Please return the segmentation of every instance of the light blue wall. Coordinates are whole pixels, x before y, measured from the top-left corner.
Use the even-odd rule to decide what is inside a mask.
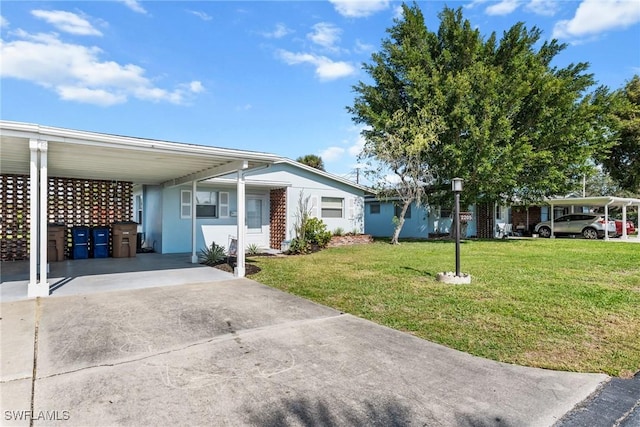
[[[400,238],[428,238],[428,234],[433,232],[437,229],[440,233],[449,233],[452,221],[450,217],[440,218],[438,209],[425,206],[418,207],[414,201],[411,206],[411,218],[405,219],[403,227],[400,233]],[[365,204],[365,233],[380,237],[391,237],[395,228],[393,222],[393,218],[395,214],[394,202],[381,202],[367,201]],[[466,236],[476,236],[475,206],[471,206],[467,209],[473,213],[473,221],[468,223],[466,231]],[[371,214],[370,209],[370,203],[380,203],[380,214]]]
[[[374,203],[380,203],[380,214],[371,214],[370,201],[365,204],[365,233],[380,237],[388,237],[392,236],[395,228],[393,221],[395,210],[393,202],[371,202]],[[428,227],[428,210],[423,206],[418,207],[414,202],[411,207],[411,218],[406,218],[400,233],[400,238],[427,238],[429,230]]]
[[[318,217],[321,217],[320,206],[322,197],[334,197],[344,199],[344,209],[342,218],[321,218],[330,232],[340,228],[345,232],[357,231],[364,232],[364,192],[357,188],[305,169],[286,163],[280,163],[252,172],[247,173],[247,179],[287,183],[287,224],[286,239],[294,238],[294,230],[295,216],[298,209],[299,197],[301,193],[306,197],[315,198],[318,208]],[[349,215],[349,203],[354,203],[354,215]]]
[[[270,219],[270,207],[269,188],[287,187],[287,239],[291,238],[300,191],[306,196],[316,196],[319,203],[322,197],[344,197],[345,204],[343,218],[322,218],[331,232],[340,226],[346,233],[355,229],[361,232],[364,230],[363,200],[364,192],[357,188],[322,175],[284,163],[246,173],[246,194],[262,197],[263,202],[262,233],[246,232],[246,245],[256,244],[260,247],[269,247]],[[154,226],[148,229],[145,224],[145,231],[157,241],[155,249],[164,253],[191,253],[191,218],[182,219],[180,215],[180,205],[181,190],[192,190],[191,184],[169,188],[153,188],[153,197],[160,201],[149,205],[145,204],[145,213],[154,216]],[[237,236],[237,217],[231,216],[226,218],[216,218],[198,219],[196,223],[196,245],[197,251],[206,247],[213,241],[220,245],[228,247],[229,236]],[[237,212],[237,185],[220,182],[203,182],[198,184],[198,190],[205,188],[210,191],[225,191],[229,193],[230,212]],[[354,215],[350,217],[348,213],[350,200],[355,204]],[[227,178],[235,180],[236,174],[230,174]],[[258,183],[251,185],[250,180]]]
[[[181,218],[180,211],[180,199],[182,190],[192,191],[191,185],[163,189],[164,209],[162,213],[163,233],[163,253],[191,253],[191,241],[192,225],[191,218]],[[196,251],[209,247],[213,242],[228,249],[230,237],[237,237],[237,189],[223,186],[200,183],[197,188],[198,190],[229,192],[229,211],[232,216],[219,218],[200,218],[196,220]],[[268,247],[269,227],[269,191],[261,188],[251,188],[249,185],[246,189],[246,196],[260,196],[264,202],[262,221],[263,233],[257,233],[246,232],[246,245],[255,244],[261,247]]]

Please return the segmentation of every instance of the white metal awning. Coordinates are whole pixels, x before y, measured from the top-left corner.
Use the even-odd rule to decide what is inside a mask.
[[[194,178],[202,180],[234,172],[239,161],[248,161],[248,169],[279,161],[280,157],[271,154],[171,142],[80,131],[13,122],[0,121],[0,151],[2,158],[0,165],[0,171],[4,174],[29,174],[30,163],[29,139],[44,140],[48,143],[49,176],[71,178],[128,181],[138,184],[167,185],[190,182]]]
[[[626,227],[627,217],[627,207],[635,207],[640,213],[640,199],[634,198],[628,198],[609,196],[599,196],[595,197],[549,198],[545,200],[551,207],[552,211],[554,206],[583,206],[604,207],[605,215],[605,222],[609,222],[609,208],[614,207],[618,207],[622,209],[622,239],[628,239]],[[554,231],[554,221],[553,214],[551,214],[551,231],[553,237]],[[608,232],[605,231],[605,240],[609,240]],[[640,239],[640,233],[637,238]]]
[[[244,217],[245,171],[274,163],[282,158],[271,154],[228,149],[81,131],[14,122],[0,121],[0,173],[26,175],[30,176],[30,277],[27,296],[44,296],[50,294],[47,279],[47,231],[48,177],[125,181],[137,184],[159,185],[168,187],[190,183],[192,187],[192,262],[197,262],[195,242],[196,238],[195,190],[197,182],[234,173],[237,175],[238,206],[237,233],[239,247],[244,247]],[[237,259],[237,276],[245,276],[244,251],[239,251]]]

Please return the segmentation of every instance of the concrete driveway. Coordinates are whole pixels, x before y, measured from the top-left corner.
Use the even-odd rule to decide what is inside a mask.
[[[378,425],[383,426],[550,426],[609,379],[606,375],[566,373],[508,365],[478,358],[324,307],[244,278],[216,282],[56,297],[2,303],[1,337],[2,425],[29,425],[27,410],[36,418],[34,425],[91,426],[135,425],[310,426]]]

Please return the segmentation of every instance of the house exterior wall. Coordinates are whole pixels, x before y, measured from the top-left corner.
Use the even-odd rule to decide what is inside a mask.
[[[388,237],[392,236],[395,228],[393,221],[395,214],[395,206],[393,202],[389,202],[367,201],[365,212],[365,233],[377,237]],[[411,203],[411,218],[406,218],[399,237],[404,238],[427,238],[430,231],[430,221],[428,209],[424,206],[418,207],[415,203]],[[380,204],[380,213],[371,213],[371,204]]]
[[[192,222],[190,217],[181,218],[181,195],[183,190],[191,192],[191,185],[166,188],[162,190],[163,207],[162,212],[162,253],[186,253],[191,252],[191,244]],[[200,250],[210,246],[213,242],[228,249],[231,238],[237,238],[237,189],[226,186],[218,186],[202,182],[198,184],[197,191],[206,191],[225,192],[229,193],[229,216],[214,218],[197,218],[196,223],[196,251]],[[246,246],[253,244],[263,248],[269,247],[269,190],[252,188],[248,186],[246,190],[247,198],[259,198],[262,202],[261,231],[248,230],[246,234]]]
[[[332,232],[339,228],[346,232],[354,231],[358,233],[364,232],[364,192],[354,187],[315,173],[286,163],[270,165],[270,167],[253,172],[249,171],[246,175],[248,179],[259,181],[281,182],[289,184],[286,190],[286,206],[287,216],[286,239],[289,240],[295,237],[295,225],[299,202],[301,193],[304,198],[309,197],[309,208],[312,212],[312,216],[318,217],[327,225],[327,229]],[[322,217],[322,197],[338,198],[343,199],[342,217],[338,218]]]
[[[419,206],[414,202],[411,206],[411,218],[406,218],[399,236],[401,238],[428,238],[430,233],[440,233],[449,234],[452,222],[452,218],[448,214],[444,217],[440,217],[441,211],[438,207],[424,206]],[[395,206],[393,201],[381,201],[367,200],[365,212],[365,233],[378,237],[391,237],[395,228],[393,221],[395,213]],[[461,233],[468,237],[475,236],[476,232],[476,223],[475,206],[471,206],[467,208],[473,215],[473,220],[466,225],[466,233]],[[371,213],[371,205],[376,203],[380,204],[380,214]]]
[[[364,231],[363,191],[349,185],[314,172],[305,170],[290,164],[282,163],[258,170],[245,172],[247,202],[252,199],[261,205],[262,215],[260,228],[246,229],[245,237],[247,246],[254,244],[259,247],[280,249],[282,241],[295,237],[294,227],[300,194],[310,197],[310,203],[315,203],[315,215],[323,220],[330,232],[340,227],[346,232],[355,230],[360,233]],[[181,218],[181,191],[192,191],[191,184],[161,189],[161,201],[157,203],[155,191],[151,197],[156,200],[155,207],[148,204],[149,193],[145,197],[144,213],[152,216],[147,223],[150,228],[144,227],[144,233],[162,244],[156,243],[155,250],[164,253],[182,253],[191,252],[191,217]],[[196,222],[196,250],[198,251],[215,243],[228,249],[230,238],[237,238],[237,187],[229,182],[212,181],[198,182],[197,191],[229,192],[229,216],[214,218],[198,218]],[[330,218],[322,217],[322,197],[343,198],[342,218]],[[150,221],[158,219],[160,214],[160,230],[156,227],[157,223]],[[237,174],[230,174],[223,178],[235,179]],[[274,219],[274,232],[273,237],[271,223]],[[157,209],[156,214],[148,213],[152,209]]]

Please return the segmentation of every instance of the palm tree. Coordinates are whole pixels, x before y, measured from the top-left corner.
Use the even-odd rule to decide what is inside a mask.
[[[325,171],[323,161],[321,157],[317,155],[311,154],[307,154],[307,155],[297,158],[296,161],[319,170]]]

